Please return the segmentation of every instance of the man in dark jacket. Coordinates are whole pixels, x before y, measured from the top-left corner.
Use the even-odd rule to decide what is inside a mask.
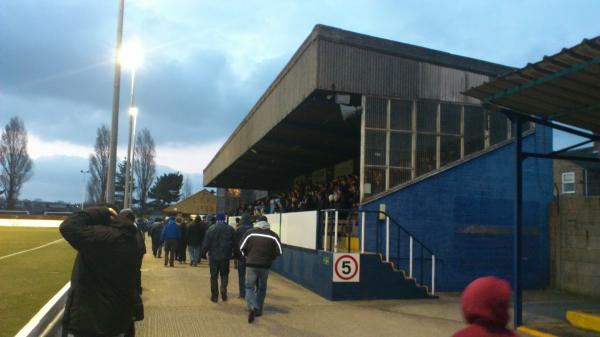
[[[252,229],[251,217],[249,213],[246,212],[242,214],[241,219],[235,233],[234,241],[236,249],[234,251],[234,255],[237,259],[237,265],[239,285],[239,298],[245,298],[245,279],[246,267],[245,258],[237,248],[240,247],[243,238],[248,230]]]
[[[219,288],[217,279],[220,275],[221,281],[221,285],[220,289],[222,300],[227,302],[227,290],[229,270],[229,261],[232,257],[234,246],[234,229],[225,222],[225,215],[221,213],[217,214],[216,223],[210,227],[207,231],[203,242],[202,255],[209,251],[209,260],[211,287],[211,301],[218,302],[218,294]]]
[[[187,228],[188,249],[190,258],[190,266],[197,266],[200,259],[200,254],[204,237],[205,232],[206,230],[201,221],[200,216],[197,216],[194,221],[189,224]]]
[[[161,234],[160,241],[164,242],[165,252],[164,266],[170,265],[170,267],[174,267],[174,262],[177,245],[177,241],[181,238],[181,232],[175,221],[175,217],[169,217],[166,225],[163,230]]]
[[[240,245],[240,250],[246,259],[246,270],[245,283],[247,306],[249,312],[248,317],[248,322],[252,323],[257,316],[261,316],[266,295],[268,275],[273,260],[283,253],[279,237],[274,232],[270,230],[270,226],[265,216],[260,216],[254,228],[247,231]]]
[[[160,237],[164,228],[164,224],[162,218],[156,218],[155,221],[150,228],[149,232],[148,232],[152,240],[152,249],[154,257],[161,258],[162,248]]]
[[[136,238],[139,232],[130,220],[119,216],[112,208],[100,207],[87,209],[69,216],[60,226],[60,232],[69,244],[78,251],[72,273],[71,287],[65,308],[63,320],[63,334],[78,337],[105,337],[124,336],[131,326],[133,317],[136,291],[136,270],[138,263]]]
[[[179,263],[183,263],[187,260],[186,256],[186,252],[188,243],[187,232],[187,223],[183,218],[178,216],[176,219],[176,223],[180,230],[181,235],[177,242],[176,257]]]

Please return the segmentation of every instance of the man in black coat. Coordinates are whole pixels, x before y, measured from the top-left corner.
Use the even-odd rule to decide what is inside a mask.
[[[152,249],[154,257],[161,258],[162,249],[162,245],[160,239],[164,227],[164,223],[161,218],[156,218],[155,221],[150,228],[149,232],[148,232],[152,240]]]
[[[63,335],[71,334],[76,337],[106,337],[123,336],[131,329],[132,321],[136,315],[135,306],[137,292],[136,285],[138,262],[137,229],[130,220],[120,216],[111,208],[100,207],[87,209],[69,216],[59,227],[61,234],[78,253],[74,264],[71,280],[71,287],[65,308],[63,320]]]
[[[241,219],[237,228],[235,232],[234,241],[236,249],[234,249],[234,255],[237,260],[237,265],[239,285],[239,298],[245,298],[245,279],[246,267],[245,258],[238,249],[242,242],[244,236],[248,230],[252,229],[251,217],[249,213],[246,212],[242,214]]]
[[[199,262],[200,258],[200,254],[204,237],[206,230],[205,226],[201,221],[200,216],[197,216],[194,221],[189,224],[187,228],[188,249],[190,257],[190,266],[197,266]]]
[[[219,292],[218,277],[220,276],[221,282],[220,293],[223,301],[227,301],[227,290],[229,270],[229,264],[233,254],[234,244],[234,229],[225,222],[225,214],[219,213],[216,218],[217,222],[208,229],[204,238],[202,251],[202,255],[209,251],[210,282],[211,280],[211,301],[217,302]]]

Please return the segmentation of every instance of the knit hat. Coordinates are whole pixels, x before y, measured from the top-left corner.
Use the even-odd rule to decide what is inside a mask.
[[[225,221],[225,214],[223,213],[217,213],[216,218],[217,221]]]

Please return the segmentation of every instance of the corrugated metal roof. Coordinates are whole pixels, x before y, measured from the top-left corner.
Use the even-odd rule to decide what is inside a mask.
[[[517,112],[532,115],[581,128],[600,134],[600,36],[590,39],[583,40],[580,44],[551,56],[544,56],[542,60],[538,62],[499,77],[486,83],[468,90],[464,94],[480,99],[485,103],[489,103],[507,108]]]

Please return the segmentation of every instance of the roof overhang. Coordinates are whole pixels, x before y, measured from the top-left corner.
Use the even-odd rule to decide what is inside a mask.
[[[595,38],[583,41],[574,47],[566,49],[552,56],[546,56],[540,61],[499,77],[493,80],[468,90],[465,95],[480,99],[483,103],[511,110],[516,113],[532,116],[548,122],[557,122],[590,131],[595,134],[600,134],[600,36]]]
[[[335,120],[335,107],[320,98],[323,93],[339,93],[413,99],[450,92],[454,99],[477,102],[460,94],[466,87],[456,90],[441,90],[445,74],[454,74],[458,84],[471,83],[482,83],[493,76],[513,70],[506,66],[398,42],[355,33],[321,25],[317,25],[288,63],[225,143],[205,169],[203,176],[205,186],[266,189],[281,183],[277,179],[289,178],[291,174],[304,174],[317,165],[323,165],[350,155],[350,150],[358,153],[359,148],[348,150],[339,142],[349,141],[347,137],[333,137],[340,132],[350,132],[348,126]],[[419,81],[425,71],[436,75],[436,87],[431,87],[428,94],[419,92]]]

